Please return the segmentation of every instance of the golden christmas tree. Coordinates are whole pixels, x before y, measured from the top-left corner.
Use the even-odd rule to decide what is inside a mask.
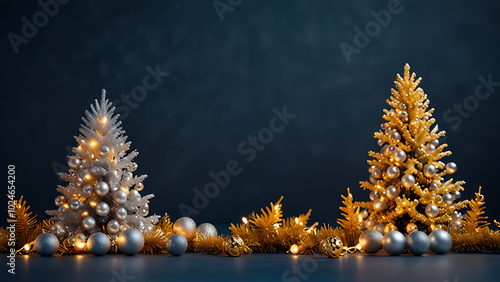
[[[426,94],[419,86],[421,78],[416,79],[415,73],[410,74],[410,67],[407,63],[404,68],[404,76],[397,75],[396,89],[391,89],[392,96],[386,101],[392,109],[384,109],[384,116],[385,122],[381,126],[381,130],[373,135],[378,139],[378,144],[381,148],[380,152],[369,152],[369,156],[374,159],[368,161],[370,174],[369,181],[360,182],[362,188],[370,190],[370,201],[356,203],[367,210],[360,212],[364,221],[361,226],[368,229],[375,229],[385,233],[392,230],[397,230],[409,233],[417,229],[428,232],[438,228],[449,228],[456,231],[463,228],[462,216],[457,211],[467,206],[468,201],[457,201],[463,188],[464,181],[445,180],[445,176],[452,174],[457,170],[457,166],[454,162],[444,163],[440,159],[451,155],[451,151],[444,151],[448,144],[440,144],[438,139],[444,136],[445,132],[439,130],[432,115],[434,108],[428,109],[429,101]]]

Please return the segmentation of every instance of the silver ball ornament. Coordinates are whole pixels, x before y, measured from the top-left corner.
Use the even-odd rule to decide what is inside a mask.
[[[435,166],[431,164],[426,164],[423,169],[423,173],[425,177],[430,178],[434,177],[437,171]]]
[[[386,209],[387,207],[387,202],[384,200],[382,200],[379,198],[374,201],[373,202],[373,209],[378,212],[380,212]]]
[[[365,219],[369,216],[369,212],[365,209],[364,209],[360,212],[360,216],[361,215],[363,219]]]
[[[82,164],[82,160],[79,158],[69,158],[68,162],[68,166],[72,169],[76,170],[81,168]]]
[[[449,193],[446,193],[442,195],[443,200],[446,205],[452,205],[454,200],[454,199],[453,195]]]
[[[429,142],[429,143],[435,146],[436,147],[438,147],[440,143],[438,139],[436,139]]]
[[[76,211],[77,210],[80,208],[80,202],[77,200],[72,200],[70,204],[70,207],[71,209]]]
[[[359,239],[359,243],[361,247],[362,250],[367,253],[374,253],[378,252],[381,248],[383,236],[379,231],[373,230],[366,230],[360,235]]]
[[[378,197],[378,193],[375,191],[371,191],[369,195],[369,197],[371,201],[375,201]]]
[[[141,197],[139,192],[137,190],[133,189],[131,190],[130,190],[128,195],[128,199],[133,202],[139,201]]]
[[[142,233],[138,230],[134,228],[129,228],[120,233],[117,239],[118,249],[123,253],[129,255],[134,255],[140,252],[144,246],[144,237]]]
[[[391,231],[384,235],[384,236],[382,240],[382,248],[388,253],[392,255],[397,255],[401,254],[404,250],[406,246],[406,239],[404,235],[400,232],[398,231]]]
[[[386,171],[386,175],[390,178],[393,179],[399,176],[400,172],[398,167],[394,166],[389,166],[391,167],[388,167]]]
[[[430,245],[430,241],[429,238],[426,233],[425,233],[421,231],[414,231],[407,236],[406,241],[406,245],[408,249],[412,254],[417,255],[421,255],[425,253],[429,250]]]
[[[101,232],[98,232],[93,234],[88,238],[87,243],[87,247],[91,253],[97,256],[100,256],[105,254],[109,251],[111,244],[109,237],[105,234]]]
[[[461,198],[461,192],[457,190],[458,191],[454,191],[452,194],[452,195],[455,200],[457,200]]]
[[[391,133],[389,137],[391,139],[396,141],[400,141],[401,139],[401,135],[399,134],[400,133],[395,131]]]
[[[430,248],[432,252],[439,254],[443,254],[447,252],[451,249],[452,245],[452,238],[450,234],[444,230],[440,229],[438,229],[433,231],[429,234]]]
[[[180,234],[184,236],[186,240],[190,241],[194,238],[196,230],[196,225],[195,221],[188,217],[181,217],[174,222],[173,229],[174,233]]]
[[[119,232],[120,230],[120,223],[116,220],[112,219],[114,220],[110,220],[107,224],[107,229],[108,233],[113,234],[115,234]]]
[[[387,187],[385,191],[386,197],[391,200],[395,199],[398,195],[398,191],[397,188],[391,185],[392,186]]]
[[[426,145],[425,150],[426,154],[430,154],[434,152],[436,149],[436,147],[432,144],[430,143]]]
[[[376,225],[377,223],[372,219],[368,219],[370,220],[365,221],[365,227],[368,229],[373,229]]]
[[[437,216],[439,212],[439,208],[434,204],[430,204],[426,206],[425,211],[426,216],[430,218],[433,218]]]
[[[379,139],[378,138],[377,143],[381,148],[383,146],[385,142],[383,140]]]
[[[105,182],[101,182],[103,181],[96,183],[95,190],[96,194],[100,196],[105,196],[109,191],[109,185]]]
[[[66,204],[66,198],[62,195],[60,195],[55,198],[54,202],[57,207],[61,207],[65,202]]]
[[[374,167],[371,172],[371,176],[377,179],[380,178],[381,178],[382,172],[381,174],[381,169],[377,167]]]
[[[456,172],[458,168],[456,164],[454,162],[450,162],[446,164],[445,169],[448,174],[452,174]]]
[[[127,195],[124,191],[120,190],[117,191],[113,193],[113,199],[117,204],[121,205],[125,204],[127,201]]]
[[[93,191],[93,187],[90,185],[85,185],[82,190],[83,190],[83,191],[84,196],[88,196],[87,197],[91,195]]]
[[[96,227],[96,223],[95,219],[91,216],[88,216],[84,218],[82,222],[82,226],[85,230],[89,231]]]
[[[408,118],[408,113],[405,111],[400,111],[398,117],[399,115],[399,118],[403,120]]]
[[[58,221],[53,224],[51,228],[51,233],[52,233],[58,238],[62,238],[67,234],[67,230],[65,225],[61,222]]]
[[[429,186],[429,191],[434,191],[438,189],[439,188],[437,184],[435,183],[431,183]]]
[[[116,209],[115,214],[116,219],[121,220],[125,220],[125,219],[127,215],[127,210],[125,208],[121,207],[120,207]]]
[[[200,225],[199,225],[196,230],[195,233],[197,236],[210,237],[216,237],[218,234],[217,230],[214,225],[213,225],[209,223],[204,223]]]
[[[453,221],[458,220],[464,219],[463,218],[463,217],[461,213],[455,210],[452,215],[452,219]]]
[[[58,252],[59,246],[59,241],[57,237],[53,234],[51,233],[41,233],[36,239],[34,245],[35,250],[41,255],[44,256],[51,256]]]
[[[141,208],[140,206],[138,213],[139,215],[144,217],[148,215],[149,211],[149,207],[148,203],[145,203]]]
[[[107,203],[103,202],[100,202],[95,208],[95,210],[98,215],[103,217],[108,215],[110,211],[110,207]]]
[[[384,231],[386,227],[386,224],[380,223],[376,225],[373,229],[375,231],[377,231],[383,234],[384,234]]]
[[[403,150],[399,149],[397,150],[396,150],[393,156],[394,160],[397,162],[401,162],[405,161],[406,157],[406,153]]]
[[[415,183],[415,179],[413,175],[412,175],[407,174],[403,176],[401,180],[402,185],[407,188],[411,188]]]
[[[168,238],[166,245],[167,252],[175,256],[179,256],[186,252],[186,251],[188,247],[188,243],[185,237],[179,234],[174,234]]]
[[[108,153],[109,155],[110,149],[106,146],[102,146],[100,149],[100,155],[102,156],[106,156]]]

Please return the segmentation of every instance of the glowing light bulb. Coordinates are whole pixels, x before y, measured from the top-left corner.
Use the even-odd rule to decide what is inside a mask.
[[[91,175],[89,174],[87,174],[83,177],[87,180],[90,180],[91,179]]]
[[[84,211],[82,214],[82,217],[87,217],[89,215],[88,211]]]
[[[85,247],[85,243],[81,242],[77,244],[77,247],[81,249],[83,249]]]
[[[361,246],[362,245],[358,244],[356,245],[356,249],[361,250]]]
[[[295,255],[298,254],[299,250],[299,247],[295,244],[293,244],[290,249],[290,252]]]
[[[242,217],[242,221],[244,224],[248,224],[248,221],[246,217]]]
[[[93,200],[89,202],[90,206],[94,208],[97,204],[97,202]]]
[[[88,144],[92,147],[95,147],[97,144],[98,143],[94,140],[93,140]]]
[[[29,244],[25,244],[24,247],[25,250],[28,251],[30,250],[30,248]]]
[[[295,221],[295,223],[298,224],[299,222],[299,220],[296,216]]]
[[[101,123],[105,124],[107,121],[107,117],[105,116],[101,118],[100,121]]]
[[[277,223],[275,224],[274,225],[275,228],[279,228],[281,226]]]
[[[277,211],[279,209],[280,205],[278,205],[274,207],[274,210]]]

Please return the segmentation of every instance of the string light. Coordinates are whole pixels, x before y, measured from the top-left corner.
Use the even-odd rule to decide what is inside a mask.
[[[299,250],[299,247],[295,244],[293,244],[290,249],[290,252],[295,255],[298,254]]]
[[[29,244],[25,244],[24,247],[25,251],[29,251],[30,249],[30,245]]]
[[[248,219],[246,217],[242,217],[242,221],[244,224],[248,224]]]

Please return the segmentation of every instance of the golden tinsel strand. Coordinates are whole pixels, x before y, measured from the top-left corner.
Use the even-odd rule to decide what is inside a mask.
[[[474,232],[489,225],[487,221],[488,217],[484,215],[486,213],[484,212],[485,206],[484,197],[481,193],[481,187],[479,187],[479,191],[475,193],[475,199],[469,201],[469,205],[470,209],[464,216],[464,231],[468,233],[474,234]]]
[[[152,231],[144,233],[144,246],[140,253],[143,254],[159,254],[163,252],[165,250],[166,246],[167,238],[162,230],[162,229],[157,226],[155,226],[155,227]]]
[[[359,207],[353,203],[353,197],[348,187],[347,192],[347,196],[340,195],[343,200],[342,202],[344,206],[341,206],[339,209],[344,213],[340,214],[345,218],[343,219],[338,219],[337,222],[344,230],[345,238],[342,242],[347,246],[352,246],[357,244],[359,239],[360,233],[359,227],[361,220],[359,211]]]
[[[220,236],[201,236],[197,234],[193,240],[193,250],[196,252],[213,255],[218,255],[222,253],[223,249],[223,245],[226,239],[225,237],[218,235]]]

